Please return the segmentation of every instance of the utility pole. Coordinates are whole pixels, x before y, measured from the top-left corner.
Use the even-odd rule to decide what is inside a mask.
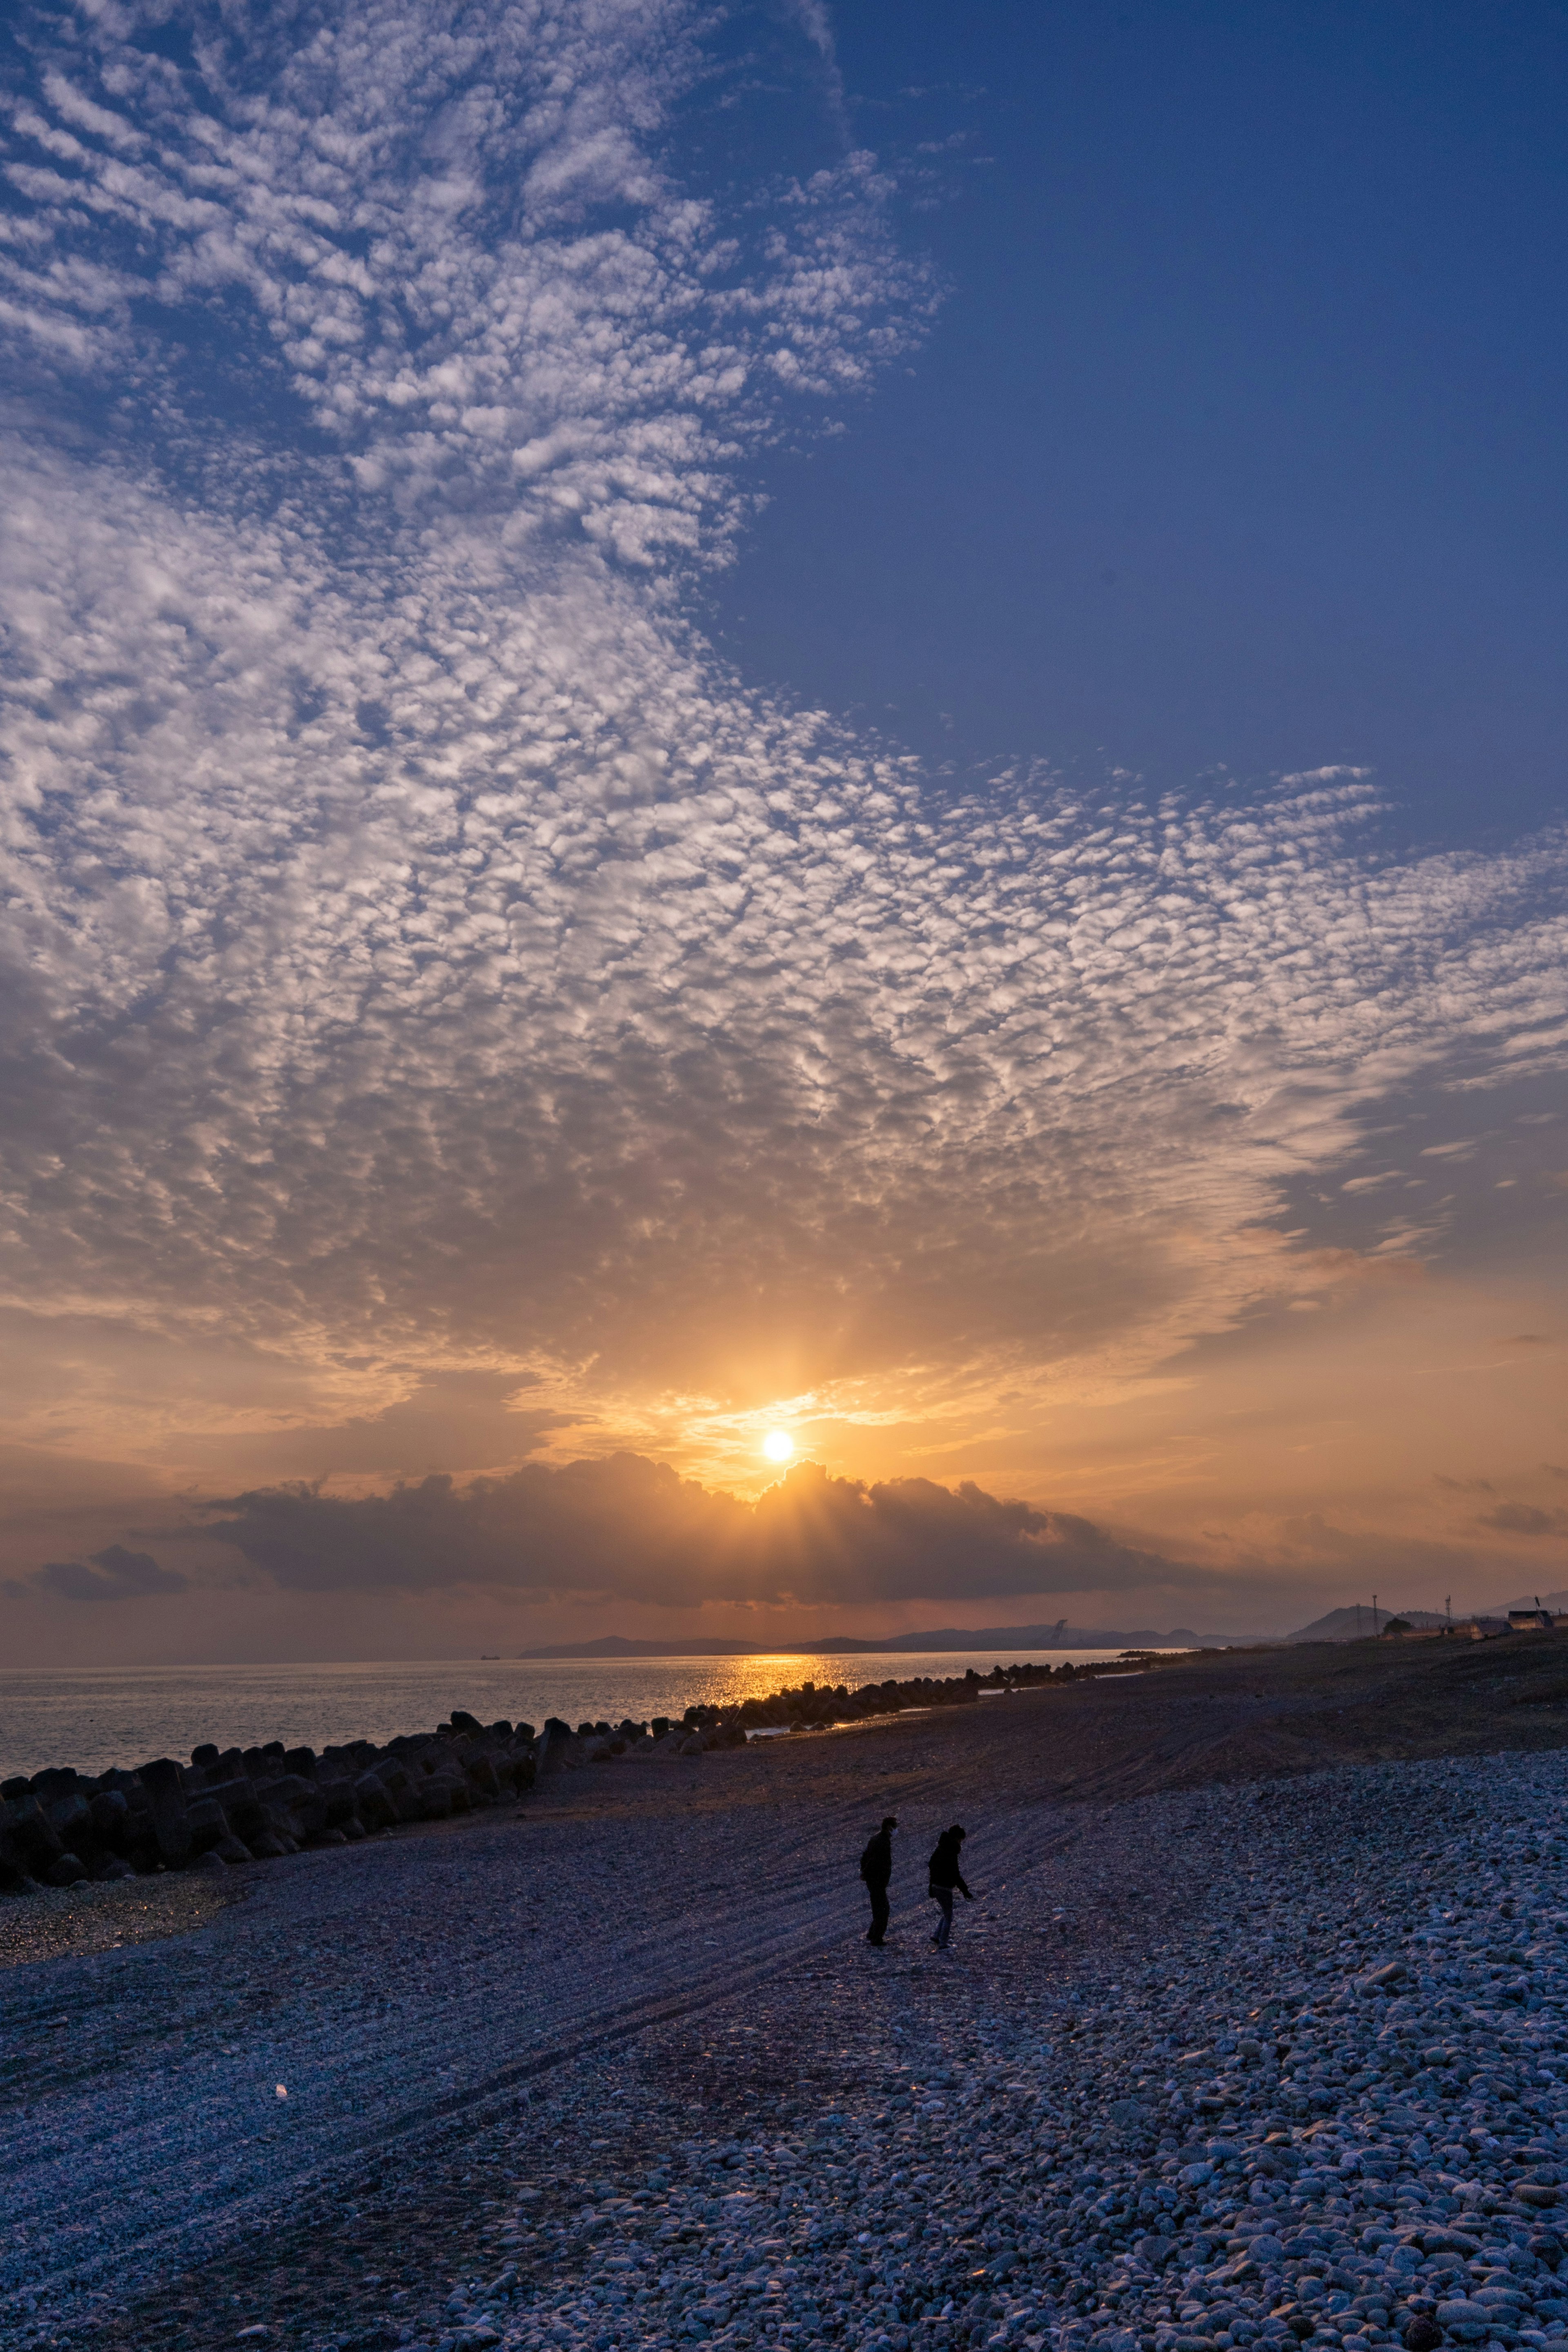
[[[1378,1610],[1377,1596],[1374,1592],[1372,1603],[1374,1621],[1374,1635],[1376,1636],[1378,1630]]]
[[[1446,1596],[1445,1606],[1445,1612],[1446,1621],[1451,1625],[1452,1621],[1451,1600],[1451,1594]]]

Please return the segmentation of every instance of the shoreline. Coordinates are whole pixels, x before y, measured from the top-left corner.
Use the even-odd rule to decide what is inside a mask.
[[[1554,2346],[1552,2264],[1529,2242],[1556,2207],[1568,2056],[1555,2057],[1568,1906],[1568,1766],[1562,1744],[1499,1755],[1502,1731],[1532,1721],[1500,1687],[1485,1718],[1440,1675],[1432,1694],[1450,1741],[1490,1741],[1477,1755],[1334,1756],[1325,1742],[1430,1736],[1367,1660],[1357,1721],[1354,1660],[1260,1693],[1240,1660],[1084,1690],[1060,1706],[962,1706],[882,1723],[875,1742],[797,1738],[546,1776],[526,1804],[240,1874],[250,1892],[186,1934],[0,1974],[7,2238],[0,2262],[0,2341],[130,2352],[204,2352],[258,2326],[277,2344],[525,2352],[782,2352],[821,2341],[872,2352],[956,2352],[979,2341],[1031,2352],[1395,2352],[1464,2214],[1477,2263],[1531,2295],[1497,2336],[1443,2321],[1444,2345]],[[972,1831],[952,1953],[932,1953],[920,1870],[928,1832],[956,1814]],[[892,1946],[869,1952],[854,1859],[881,1810],[901,1817]],[[1406,2286],[1370,2331],[1331,2315],[1332,2280],[1306,2291],[1307,2263]],[[1262,1733],[1317,1750],[1310,1769],[1281,1780]]]
[[[68,1764],[86,1775],[162,1755],[182,1759],[205,1741],[243,1749],[272,1741],[319,1750],[367,1738],[378,1746],[460,1707],[482,1720],[624,1720],[682,1719],[691,1705],[730,1705],[813,1677],[824,1687],[928,1675],[943,1679],[1009,1664],[1101,1664],[1123,1651],[1031,1653],[1024,1649],[991,1648],[979,1653],[895,1654],[845,1658],[755,1653],[733,1659],[591,1660],[530,1665],[496,1661],[226,1668],[0,1670],[0,1781]]]
[[[168,1758],[88,1777],[68,1765],[0,1781],[0,1894],[17,1895],[172,1871],[223,1870],[320,1846],[350,1843],[414,1822],[438,1820],[523,1797],[540,1775],[639,1754],[699,1754],[770,1736],[831,1730],[1076,1679],[1092,1668],[1014,1666],[940,1680],[927,1677],[819,1691],[814,1684],[728,1705],[688,1706],[684,1721],[568,1723],[550,1717],[541,1731],[503,1718],[486,1727],[460,1708],[433,1733],[399,1735],[383,1747],[361,1739],[316,1752],[276,1740],[246,1749],[203,1743],[183,1766]]]

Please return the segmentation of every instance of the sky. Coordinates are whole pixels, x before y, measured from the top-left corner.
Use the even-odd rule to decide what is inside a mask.
[[[276,6],[88,0],[10,15],[0,56],[0,610],[4,666],[0,908],[0,1654],[21,1664],[464,1654],[601,1633],[750,1638],[1035,1621],[1281,1633],[1340,1601],[1465,1608],[1567,1583],[1564,681],[1565,22],[1559,8],[718,5],[668,0]]]

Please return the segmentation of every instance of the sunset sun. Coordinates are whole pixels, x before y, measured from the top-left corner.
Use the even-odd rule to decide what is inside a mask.
[[[764,1441],[763,1451],[768,1459],[778,1464],[788,1462],[792,1456],[795,1449],[793,1440],[788,1433],[776,1430],[768,1433]]]

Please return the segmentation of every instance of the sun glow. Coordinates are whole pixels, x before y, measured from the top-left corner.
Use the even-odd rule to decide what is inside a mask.
[[[768,1460],[782,1465],[792,1457],[794,1451],[794,1442],[788,1433],[776,1430],[768,1433],[763,1443],[763,1452]]]

